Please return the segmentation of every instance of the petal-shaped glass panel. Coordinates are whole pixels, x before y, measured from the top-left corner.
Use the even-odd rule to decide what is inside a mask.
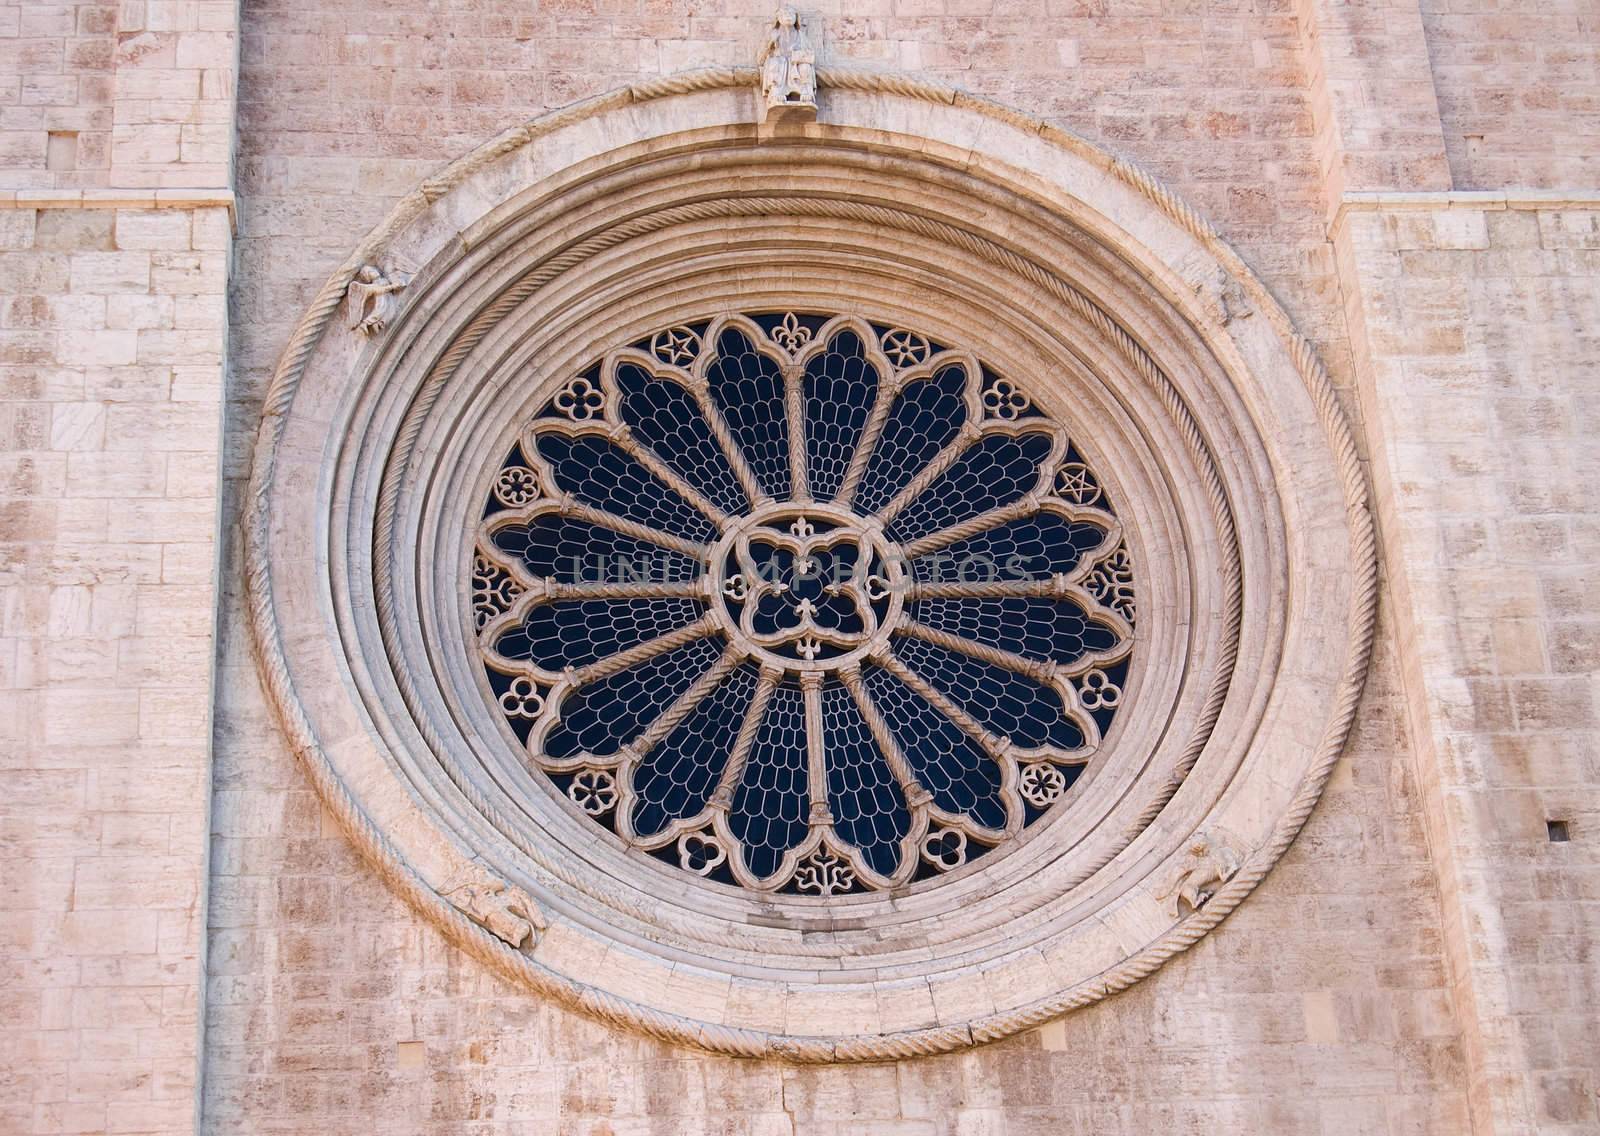
[[[561,719],[545,739],[545,753],[559,761],[582,752],[605,756],[613,755],[658,718],[691,684],[711,667],[721,653],[721,647],[709,640],[701,639],[663,653],[619,673],[592,683],[569,696],[560,708]]]
[[[538,452],[551,466],[558,486],[586,504],[688,540],[702,542],[711,539],[716,531],[712,522],[631,456],[606,439],[593,436],[570,437],[559,433],[544,433],[538,437]]]
[[[872,666],[862,672],[865,686],[889,726],[917,780],[932,794],[935,805],[950,813],[967,817],[981,826],[999,829],[1006,823],[1006,813],[1000,791],[1002,781],[1000,769],[969,736],[914,691],[882,667]]]
[[[789,442],[783,377],[779,365],[768,356],[758,353],[742,330],[724,329],[715,346],[716,356],[705,373],[713,400],[722,413],[761,487],[776,499],[785,499],[791,494]]]
[[[1071,601],[1013,597],[922,600],[908,606],[911,618],[933,629],[955,635],[974,643],[991,645],[1036,660],[1069,665],[1091,651],[1107,651],[1117,645],[1117,636],[1110,628],[1090,621],[1081,607]]]
[[[980,438],[895,517],[888,530],[896,540],[908,543],[1013,502],[1039,485],[1041,468],[1050,456],[1054,442],[1052,435],[1042,432],[1020,436],[996,435]]]
[[[904,663],[992,733],[1010,739],[1017,746],[1029,749],[1048,746],[1070,751],[1084,745],[1083,732],[1067,718],[1060,694],[1025,676],[935,644],[907,636],[897,641],[895,651]]]
[[[1074,571],[1086,555],[1099,547],[1105,538],[1104,530],[1085,522],[1070,521],[1054,513],[1043,512],[1033,516],[1008,522],[915,559],[910,566],[918,581],[941,583],[971,583],[1029,579],[1037,580]]]
[[[633,773],[633,788],[636,794],[631,818],[634,831],[643,837],[655,836],[675,821],[698,814],[707,803],[730,759],[733,744],[757,685],[757,668],[747,664],[738,668],[701,702],[667,738],[640,761]]]
[[[548,670],[587,665],[686,626],[700,614],[701,605],[688,599],[621,598],[544,603],[530,609],[521,626],[508,630],[495,641],[495,649],[506,658],[529,662]]]
[[[866,345],[853,330],[845,329],[833,336],[826,350],[807,361],[805,373],[807,466],[811,492],[818,499],[831,499],[839,492],[878,393],[880,376],[866,357]]]
[[[732,515],[748,510],[750,504],[693,396],[675,381],[655,378],[641,367],[629,362],[619,362],[614,373],[622,395],[621,415],[636,437],[717,507]]]
[[[636,581],[684,582],[698,578],[704,571],[703,563],[693,557],[620,533],[591,522],[558,513],[544,513],[523,524],[508,525],[493,531],[492,544],[508,555],[520,558],[532,576],[568,584],[597,582]]]
[[[947,445],[954,441],[968,418],[966,399],[967,374],[963,366],[952,364],[939,369],[932,378],[912,382],[899,392],[872,453],[855,506],[864,513],[873,513],[884,506]]]
[[[902,792],[849,691],[839,682],[830,682],[821,693],[824,744],[828,755],[829,804],[839,835],[859,849],[873,870],[884,876],[892,876],[901,862],[901,843],[910,829],[910,817]]]
[[[728,820],[730,829],[743,846],[745,863],[756,876],[767,877],[776,872],[786,851],[800,844],[808,833],[807,750],[803,696],[798,686],[786,684],[775,690],[761,722],[753,749],[735,794]]]

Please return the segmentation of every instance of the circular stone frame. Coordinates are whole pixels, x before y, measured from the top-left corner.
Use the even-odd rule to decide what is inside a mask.
[[[948,1051],[1006,1036],[1127,987],[1216,926],[1264,876],[1303,825],[1344,745],[1368,667],[1377,594],[1373,528],[1351,431],[1316,355],[1263,286],[1202,218],[1137,168],[1039,120],[939,85],[883,73],[821,68],[818,123],[760,127],[754,68],[688,73],[603,95],[505,132],[408,194],[323,287],[288,343],[266,398],[244,524],[248,609],[267,695],[318,794],[387,883],[466,951],[532,990],[615,1023],[720,1052],[806,1061],[879,1060]],[[524,767],[474,673],[466,582],[473,516],[515,432],[559,385],[613,346],[671,325],[732,310],[849,310],[975,350],[1061,421],[1117,502],[1137,580],[1139,617],[1126,709],[1063,804],[1008,845],[927,886],[829,899],[751,894],[673,872],[601,831]],[[367,265],[403,283],[382,329],[337,317]]]

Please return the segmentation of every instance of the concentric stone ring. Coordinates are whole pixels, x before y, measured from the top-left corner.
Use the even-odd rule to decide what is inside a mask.
[[[291,340],[265,403],[245,533],[251,617],[263,681],[286,737],[328,810],[394,891],[456,942],[530,991],[677,1043],[798,1061],[877,1060],[952,1050],[1025,1029],[1134,983],[1224,919],[1280,857],[1311,809],[1348,732],[1369,655],[1376,576],[1363,477],[1338,400],[1310,349],[1269,294],[1199,215],[1141,172],[1050,126],[931,83],[825,69],[818,123],[774,132],[757,125],[753,70],[686,75],[610,94],[514,129],[418,187],[329,280]],[[748,517],[772,515],[779,535],[823,505],[850,511],[839,523],[906,565],[898,614],[865,589],[876,623],[864,643],[807,658],[794,623],[755,625],[774,642],[754,643],[713,550]],[[1016,554],[1057,556],[1035,573],[995,579],[937,555],[1001,531],[993,510],[1015,506],[1005,525],[1080,526],[1083,542],[1030,535]],[[887,428],[870,447],[856,415],[939,386],[940,353],[962,357],[961,411],[931,412],[897,445]],[[970,449],[1051,438],[1025,462],[1032,483],[981,473],[958,490],[929,492]],[[333,318],[364,265],[404,283],[381,329]],[[875,362],[809,406],[808,352]],[[1048,720],[965,675],[970,661],[1058,702]],[[645,568],[601,580],[565,567],[597,540]],[[720,327],[747,335],[751,372],[718,376]],[[841,503],[852,464],[901,453],[901,479],[863,471]],[[1075,643],[1048,620],[970,614],[1016,608],[1073,615]],[[835,349],[831,320],[855,329],[862,353]],[[808,438],[801,487],[784,437]],[[625,411],[634,398],[664,399],[649,415]],[[987,491],[979,511],[941,511]]]

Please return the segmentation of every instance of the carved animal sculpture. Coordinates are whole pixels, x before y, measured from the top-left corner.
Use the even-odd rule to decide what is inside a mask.
[[[1183,918],[1185,905],[1190,912],[1198,911],[1241,867],[1241,858],[1228,841],[1202,832],[1192,842],[1180,867],[1166,887],[1155,895],[1159,899],[1171,898],[1167,908],[1175,918]]]
[[[509,888],[503,881],[493,880],[464,884],[445,893],[446,898],[459,909],[499,938],[517,948],[532,935],[537,942],[536,932],[546,929],[547,921],[533,900],[519,889]]]

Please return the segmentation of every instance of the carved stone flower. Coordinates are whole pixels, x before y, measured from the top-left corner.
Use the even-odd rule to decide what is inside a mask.
[[[1132,639],[1133,575],[1102,480],[1026,386],[918,332],[847,318],[788,312],[679,322],[622,348],[568,381],[522,432],[486,505],[476,544],[480,573],[504,573],[506,614],[483,626],[479,648],[508,727],[536,766],[591,817],[631,845],[698,876],[745,887],[821,896],[897,886],[960,868],[1071,797],[1070,786],[1095,753],[1119,706]]]

